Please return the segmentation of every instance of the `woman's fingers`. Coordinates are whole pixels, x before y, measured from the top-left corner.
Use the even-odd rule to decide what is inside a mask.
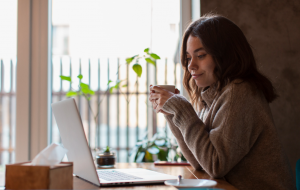
[[[158,86],[154,86],[150,85],[150,92],[153,93],[162,93],[167,91],[167,90]],[[180,92],[176,87],[175,89],[175,93],[173,94],[180,94]]]
[[[162,112],[162,107],[167,100],[174,95],[172,92],[167,91],[167,90],[162,88],[158,86],[156,86],[150,85],[150,93],[149,100],[152,104],[154,110],[158,113],[162,113],[166,115],[168,115],[170,114],[163,111]],[[175,94],[179,94],[181,92],[177,89],[175,89]]]
[[[150,86],[150,90],[156,92],[154,93],[159,93],[164,91],[166,90],[158,86]]]
[[[152,93],[149,98],[150,101],[155,100],[160,98],[162,96],[160,94]]]
[[[151,101],[152,103],[153,109],[155,110],[157,107],[158,106],[155,102],[155,100]]]

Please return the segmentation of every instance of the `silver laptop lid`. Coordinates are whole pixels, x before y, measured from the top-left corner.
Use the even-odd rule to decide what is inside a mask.
[[[74,163],[73,173],[82,178],[95,184],[96,185],[100,186],[100,182],[97,173],[91,153],[87,142],[79,112],[77,108],[76,103],[74,98],[70,98],[65,100],[51,104],[54,116],[58,126],[63,145],[68,151],[67,154],[68,160]]]

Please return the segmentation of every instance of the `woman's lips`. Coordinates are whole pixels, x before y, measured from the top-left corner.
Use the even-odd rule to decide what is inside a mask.
[[[202,75],[203,75],[203,73],[201,74],[192,74],[192,78],[195,79],[196,79]]]

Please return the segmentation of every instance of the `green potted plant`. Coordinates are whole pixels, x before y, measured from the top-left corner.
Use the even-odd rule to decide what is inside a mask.
[[[149,140],[148,141],[147,134],[141,139],[137,141],[136,145],[133,149],[131,153],[131,157],[133,158],[133,161],[138,163],[141,162],[153,162],[158,160],[161,161],[186,161],[185,157],[182,155],[179,149],[177,144],[173,143],[171,143],[171,139],[169,138],[164,134],[161,134],[157,133]]]

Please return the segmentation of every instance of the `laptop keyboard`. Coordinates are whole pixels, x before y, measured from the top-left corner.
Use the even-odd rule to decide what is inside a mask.
[[[109,181],[124,180],[131,180],[138,179],[142,179],[144,178],[137,177],[132,175],[117,171],[107,171],[103,170],[101,171],[97,171],[99,178],[102,179]]]

